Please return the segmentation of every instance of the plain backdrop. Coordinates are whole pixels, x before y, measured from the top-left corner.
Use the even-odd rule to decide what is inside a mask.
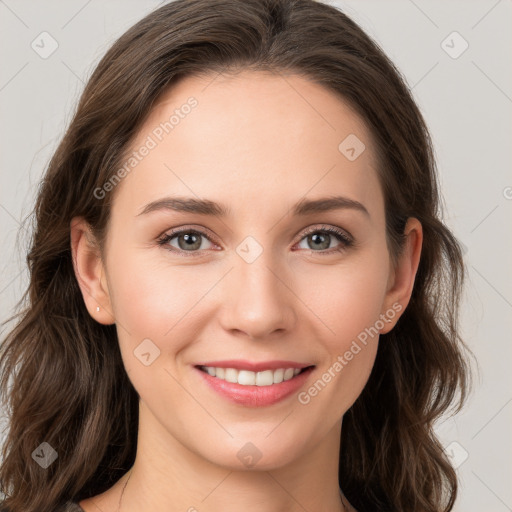
[[[444,220],[464,245],[468,279],[462,311],[462,334],[478,359],[480,368],[472,394],[463,412],[438,424],[437,430],[460,475],[461,487],[456,512],[512,511],[512,435],[511,339],[512,297],[511,274],[512,250],[512,161],[511,155],[512,131],[512,1],[353,0],[328,3],[344,10],[378,42],[403,73],[430,128],[435,147],[445,205]],[[86,79],[112,42],[134,23],[162,3],[149,0],[80,0],[56,1],[0,0],[0,145],[0,235],[1,241],[0,322],[8,318],[27,284],[26,256],[28,233],[20,228],[20,221],[30,213],[41,176],[68,123]]]

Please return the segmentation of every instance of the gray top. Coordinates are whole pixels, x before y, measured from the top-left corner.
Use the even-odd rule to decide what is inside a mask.
[[[73,501],[69,501],[66,503],[66,507],[65,507],[63,512],[84,512],[82,508],[79,505],[79,504]]]

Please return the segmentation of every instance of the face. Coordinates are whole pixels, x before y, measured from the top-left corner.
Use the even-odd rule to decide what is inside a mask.
[[[87,295],[89,303],[95,293],[112,317],[94,317],[99,321],[116,323],[124,366],[141,399],[141,421],[154,426],[161,434],[205,460],[225,467],[240,468],[244,454],[258,458],[258,467],[267,469],[295,461],[340,428],[343,415],[359,396],[371,372],[378,345],[378,334],[392,329],[407,301],[407,286],[393,288],[395,275],[386,243],[384,200],[379,182],[371,134],[353,110],[332,93],[300,76],[280,76],[246,71],[233,76],[185,77],[156,104],[130,148],[136,160],[128,161],[121,181],[111,193],[114,197],[103,262],[94,267],[101,289]]]

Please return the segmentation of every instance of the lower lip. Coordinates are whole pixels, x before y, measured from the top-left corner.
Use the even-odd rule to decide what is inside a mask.
[[[248,407],[259,407],[268,406],[283,400],[298,390],[305,382],[315,367],[311,367],[289,380],[267,386],[245,385],[241,385],[237,383],[232,383],[210,375],[206,372],[194,367],[211,389],[233,402]]]

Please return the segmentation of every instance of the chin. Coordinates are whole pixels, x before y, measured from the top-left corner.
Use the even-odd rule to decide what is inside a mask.
[[[285,439],[275,433],[273,439],[269,438],[267,433],[260,431],[251,435],[242,437],[231,438],[223,443],[218,441],[211,443],[205,451],[201,450],[205,459],[218,466],[234,471],[273,470],[284,466],[292,462],[300,456],[300,442],[293,442],[288,435]],[[216,452],[210,452],[213,445]]]

